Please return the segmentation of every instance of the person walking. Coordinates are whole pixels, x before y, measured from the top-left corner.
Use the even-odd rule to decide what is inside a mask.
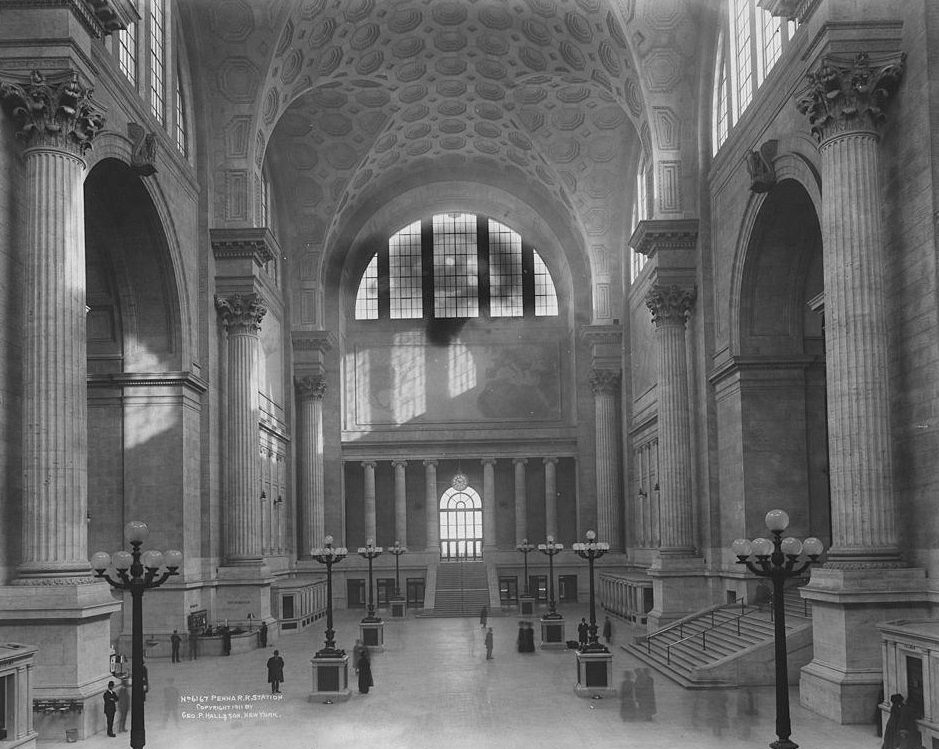
[[[188,639],[188,651],[190,660],[198,660],[198,639],[199,633],[195,628],[189,630]]]
[[[586,621],[586,620],[583,616],[581,620],[577,626],[579,642],[580,646],[582,647],[586,645],[588,640],[588,636],[589,626]]]
[[[890,696],[891,707],[888,719],[885,727],[883,731],[883,738],[882,749],[898,749],[900,746],[900,727],[901,715],[904,705],[904,699],[902,694],[897,693]]]
[[[486,655],[486,659],[488,660],[492,659],[493,643],[493,631],[491,627],[489,627],[485,636]]]
[[[368,694],[369,690],[374,684],[371,668],[370,658],[370,654],[367,647],[364,646],[356,666],[358,674],[358,687],[360,694]]]
[[[107,727],[107,737],[116,737],[113,728],[114,719],[118,701],[118,696],[114,690],[114,681],[109,681],[106,690],[103,695],[104,707],[104,712],[106,717]]]
[[[604,617],[604,622],[602,630],[602,634],[606,643],[609,644],[611,643],[612,635],[612,624],[608,616]]]
[[[481,628],[486,628],[488,619],[488,610],[486,606],[483,606],[480,613],[480,624]]]
[[[652,721],[657,710],[656,705],[654,686],[654,681],[649,673],[649,669],[644,667],[636,669],[636,676],[634,684],[634,690],[638,716],[641,720],[648,721]]]
[[[126,724],[130,709],[130,700],[131,694],[129,682],[125,676],[121,681],[120,687],[117,691],[118,700],[117,707],[120,714],[118,732],[127,732]]]
[[[284,676],[283,672],[284,666],[284,660],[279,654],[279,650],[274,650],[272,655],[267,662],[268,681],[271,685],[271,694],[280,693],[279,685],[284,681]]]
[[[181,638],[176,629],[174,629],[170,639],[171,641],[171,663],[180,663],[180,652]]]
[[[621,718],[625,723],[634,720],[636,715],[635,688],[635,684],[630,670],[625,670],[619,691],[621,700]]]
[[[267,645],[268,637],[268,628],[266,622],[262,622],[259,631],[259,645],[262,649],[266,649]]]
[[[162,724],[165,728],[171,719],[174,725],[179,725],[179,713],[180,693],[174,684],[174,680],[171,676],[163,689],[164,703],[163,721]]]
[[[229,656],[231,653],[231,631],[227,625],[222,629],[222,637],[223,649],[224,655]]]

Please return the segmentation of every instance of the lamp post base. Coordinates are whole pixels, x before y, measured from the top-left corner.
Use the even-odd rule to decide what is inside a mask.
[[[352,694],[348,686],[348,668],[349,656],[344,654],[337,657],[333,655],[320,656],[325,651],[321,651],[311,660],[312,668],[312,690],[310,701],[328,703],[348,700]],[[343,651],[333,651],[338,653]]]
[[[360,638],[364,644],[373,652],[383,652],[383,633],[384,623],[381,619],[369,620],[367,617],[359,623],[360,631]]]
[[[576,652],[577,672],[577,682],[573,688],[578,697],[593,698],[611,697],[615,695],[616,691],[612,684],[612,654],[607,651],[590,651],[586,650]]]
[[[798,749],[798,745],[788,739],[778,739],[769,745],[773,749]]]
[[[535,599],[530,596],[523,596],[519,598],[519,614],[522,616],[533,616],[534,614]]]
[[[391,611],[391,616],[394,618],[404,618],[407,614],[407,603],[405,599],[400,598],[396,598],[390,601]]]
[[[554,616],[546,615],[541,618],[541,635],[542,641],[540,647],[543,649],[562,649],[566,648],[565,635],[565,620],[559,615],[555,614]]]

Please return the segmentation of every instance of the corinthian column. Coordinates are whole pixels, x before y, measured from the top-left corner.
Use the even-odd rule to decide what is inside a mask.
[[[83,186],[86,163],[83,156],[105,121],[90,98],[91,90],[79,84],[76,72],[65,71],[48,77],[33,71],[28,81],[0,81],[0,97],[9,103],[18,128],[17,136],[25,142],[26,182],[26,245],[21,253],[25,264],[23,358],[24,362],[23,411],[23,544],[19,575],[22,583],[48,577],[80,576],[89,571],[87,544],[87,405],[85,240]]]
[[[406,482],[406,472],[407,460],[395,460],[391,462],[394,470],[394,500],[395,522],[395,538],[403,545],[407,545],[407,505]]]
[[[655,330],[658,370],[658,426],[660,446],[660,519],[661,535],[660,552],[664,554],[689,555],[694,554],[695,540],[693,518],[691,436],[689,414],[689,401],[685,335],[685,323],[695,301],[695,289],[673,285],[653,285],[646,298],[646,303],[651,311]]]
[[[370,539],[377,544],[376,537],[376,499],[375,472],[376,462],[372,461],[363,461],[361,465],[363,469],[363,475],[364,489],[363,493],[364,501],[364,514],[366,541]]]
[[[614,370],[602,369],[592,369],[590,376],[590,384],[594,394],[595,412],[597,519],[597,537],[608,542],[613,550],[622,550],[623,546],[620,531],[620,516],[619,439],[617,397],[620,387],[620,373]]]
[[[439,553],[440,549],[439,526],[439,513],[437,493],[437,475],[436,471],[438,460],[423,460],[425,468],[425,501],[426,535],[426,547],[428,551],[435,550]]]
[[[890,309],[885,295],[882,216],[883,201],[879,162],[879,131],[886,118],[884,111],[900,82],[904,64],[904,54],[869,56],[863,53],[851,57],[827,56],[809,77],[810,86],[798,102],[799,110],[808,117],[818,142],[824,195],[821,218],[825,292],[825,326],[832,535],[829,566],[895,566],[900,563],[891,449],[887,317]]]
[[[257,294],[234,294],[226,297],[216,296],[216,308],[227,333],[228,394],[227,443],[224,453],[227,460],[227,497],[224,505],[225,531],[224,555],[227,563],[242,564],[260,563],[262,559],[260,532],[260,471],[258,449],[259,432],[258,365],[259,332],[266,310]]]
[[[497,549],[496,514],[494,467],[497,459],[487,458],[480,461],[483,467],[483,526],[484,548]]]
[[[557,541],[557,500],[556,477],[556,466],[558,462],[558,458],[554,457],[547,457],[543,459],[545,475],[545,512],[546,536],[553,536]]]
[[[301,515],[300,524],[300,556],[309,559],[310,551],[326,536],[325,527],[324,452],[323,437],[323,400],[327,386],[324,376],[305,376],[296,379],[295,383],[299,396],[300,406],[298,415],[301,450],[299,458],[299,506]]]
[[[516,544],[522,543],[523,540],[527,538],[527,502],[526,479],[526,470],[527,458],[514,458],[513,461],[515,467],[514,482],[515,518]]]

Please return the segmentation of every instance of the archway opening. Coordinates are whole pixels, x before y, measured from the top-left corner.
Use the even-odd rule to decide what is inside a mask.
[[[441,558],[447,560],[482,559],[483,535],[482,501],[478,493],[464,482],[448,488],[441,496],[439,503],[439,523]]]

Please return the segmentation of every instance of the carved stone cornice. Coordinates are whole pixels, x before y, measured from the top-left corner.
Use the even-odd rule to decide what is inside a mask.
[[[621,376],[619,371],[608,369],[599,369],[595,368],[590,371],[589,382],[592,391],[595,395],[600,394],[614,394],[618,392],[621,386]]]
[[[252,332],[258,332],[261,327],[261,321],[267,310],[258,294],[233,294],[226,296],[215,295],[215,306],[221,320],[226,329],[230,332],[242,329]]]
[[[84,0],[85,4],[90,7],[105,34],[109,34],[119,30],[125,29],[130,25],[140,20],[140,16],[131,0]]]
[[[291,331],[291,338],[292,346],[294,351],[309,351],[325,353],[328,352],[334,348],[336,341],[335,335],[329,331]]]
[[[295,378],[295,385],[299,394],[302,399],[318,400],[322,400],[327,389],[327,383],[325,378],[321,376],[304,376]]]
[[[646,295],[645,302],[651,311],[653,323],[657,325],[670,323],[683,325],[689,316],[696,299],[696,289],[692,287],[685,287],[674,284],[670,285],[663,285],[655,284]]]
[[[886,108],[899,86],[904,71],[906,54],[902,52],[871,55],[862,51],[854,55],[831,55],[823,57],[816,70],[807,74],[809,84],[796,101],[798,110],[809,118],[812,132],[819,142],[846,132],[877,131],[886,119]]]
[[[391,466],[396,469],[399,468],[406,468],[408,463],[407,460],[401,459],[395,459],[391,461]]]
[[[10,107],[18,128],[17,134],[26,144],[27,148],[43,146],[65,150],[82,157],[91,146],[91,141],[104,126],[105,118],[100,106],[90,98],[94,90],[79,83],[78,73],[72,70],[64,70],[46,75],[34,69],[27,80],[10,80],[0,81],[0,97]]]
[[[257,266],[262,267],[267,263],[279,256],[279,250],[277,242],[267,227],[249,227],[234,229],[211,229],[210,236],[213,253],[216,260],[238,260],[248,258],[252,259]]]
[[[660,250],[677,250],[694,251],[697,244],[699,219],[650,219],[640,221],[630,238],[629,244],[636,252],[651,257]]]
[[[812,14],[821,0],[758,0],[758,6],[767,11],[774,17],[783,17],[790,21],[797,20],[800,24],[805,22]]]

